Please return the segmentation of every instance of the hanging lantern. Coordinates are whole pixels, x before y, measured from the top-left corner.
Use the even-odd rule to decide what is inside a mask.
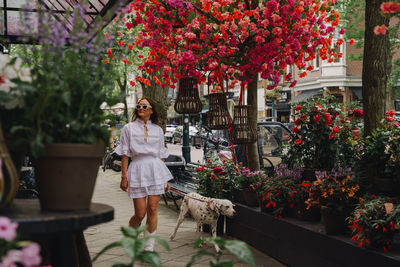
[[[228,129],[230,126],[231,119],[227,106],[227,94],[225,93],[211,93],[213,94],[209,94],[209,112],[207,113],[207,117],[206,122],[209,128],[212,129],[219,130],[224,129]]]
[[[247,144],[255,142],[257,139],[257,132],[254,128],[252,124],[251,112],[252,112],[252,105],[239,105],[234,107],[234,117],[232,127],[232,143],[237,144]]]
[[[6,146],[1,126],[0,124],[0,158],[2,162],[0,165],[0,208],[6,207],[12,200],[15,196],[17,192],[19,184],[19,178],[18,173],[13,162]]]
[[[174,107],[175,111],[179,114],[195,114],[201,112],[203,106],[201,101],[199,97],[199,92],[197,86],[197,79],[189,77],[184,77],[179,80],[179,89],[177,98]]]

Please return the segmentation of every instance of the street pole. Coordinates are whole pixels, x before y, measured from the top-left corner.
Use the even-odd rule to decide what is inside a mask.
[[[183,139],[182,154],[185,159],[186,163],[192,162],[191,161],[190,152],[191,146],[190,148],[189,135],[189,115],[185,114],[183,116]]]

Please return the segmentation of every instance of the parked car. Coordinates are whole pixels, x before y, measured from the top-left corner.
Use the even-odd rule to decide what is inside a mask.
[[[165,141],[169,143],[172,143],[173,134],[175,131],[177,126],[175,125],[166,125],[166,131],[164,137],[165,137]]]

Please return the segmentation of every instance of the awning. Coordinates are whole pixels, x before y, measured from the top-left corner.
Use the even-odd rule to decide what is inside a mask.
[[[323,89],[319,88],[321,89],[315,89],[303,91],[301,91],[301,93],[294,97],[290,102],[291,103],[293,103],[307,100],[307,99],[318,95],[321,96],[322,96],[322,93]]]
[[[358,100],[362,100],[363,99],[362,96],[362,88],[360,87],[350,87],[350,88],[356,96],[358,99]]]
[[[291,108],[291,106],[289,104],[285,103],[279,103],[275,105],[274,104],[274,108],[278,110],[290,110]]]

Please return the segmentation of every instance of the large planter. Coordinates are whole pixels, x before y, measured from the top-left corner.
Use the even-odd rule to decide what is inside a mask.
[[[381,193],[391,195],[396,195],[400,194],[400,179],[392,178],[373,177],[373,181],[375,190],[377,193]]]
[[[93,145],[87,144],[81,144],[62,143],[46,145],[44,156],[39,159],[36,163],[36,171],[40,202],[42,210],[62,211],[75,210],[84,210],[89,209],[97,176],[100,160],[104,155],[105,150],[104,145],[97,144]]]
[[[346,229],[346,220],[345,222],[346,217],[345,213],[326,206],[321,206],[321,216],[322,222],[324,226],[326,234],[331,235],[337,235],[344,234]]]
[[[301,203],[300,201],[296,203],[295,210],[295,217],[301,220],[317,222],[321,220],[321,216],[320,209],[316,206],[312,206],[307,209],[307,207],[303,200]]]

